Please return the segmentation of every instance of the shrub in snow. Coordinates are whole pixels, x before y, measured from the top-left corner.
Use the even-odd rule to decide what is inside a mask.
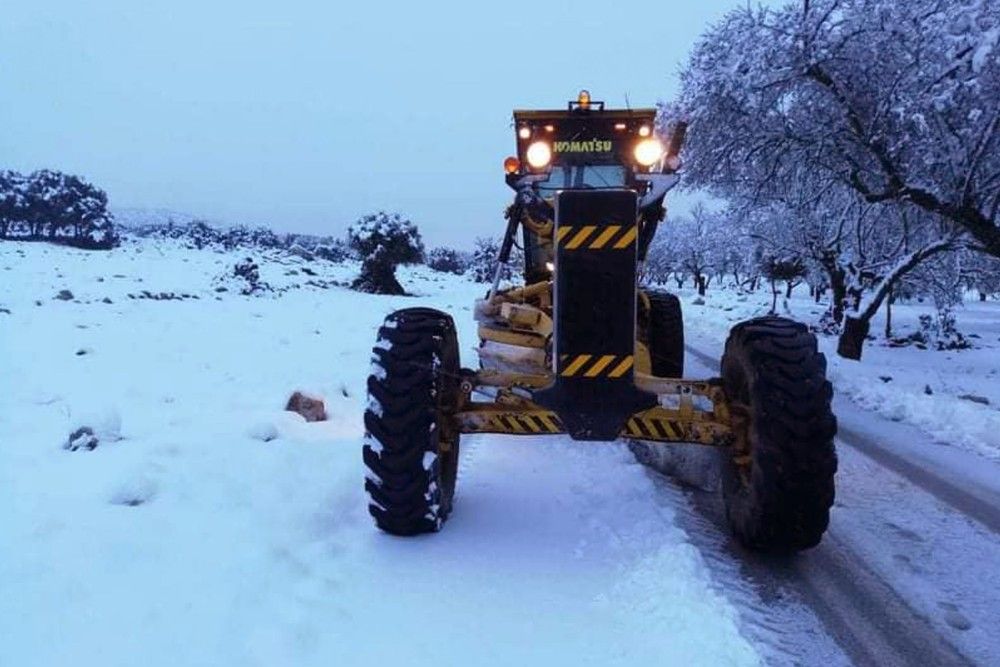
[[[950,350],[967,349],[971,347],[971,343],[958,331],[955,317],[950,308],[940,308],[935,316],[924,314],[919,317],[920,330],[910,336],[910,340],[927,345],[932,345],[938,350]]]
[[[414,224],[396,213],[390,214],[382,212],[367,215],[352,224],[348,231],[348,244],[358,254],[362,261],[361,273],[351,286],[356,290],[380,294],[406,294],[395,276],[395,270],[398,265],[421,262],[424,248],[419,232]]]
[[[465,272],[467,267],[463,257],[458,251],[450,248],[439,247],[432,250],[428,253],[427,264],[429,268],[437,271],[451,273],[460,275]]]
[[[286,250],[291,255],[299,257],[307,261],[311,261],[315,259],[315,254],[298,244],[294,244]]]
[[[224,235],[220,232],[202,221],[193,221],[186,229],[186,236],[195,248],[201,249],[209,245],[221,244]]]
[[[253,295],[271,291],[271,287],[265,282],[260,280],[259,268],[252,258],[248,257],[234,265],[232,269],[215,278],[213,284],[216,292],[236,291],[244,295]]]
[[[244,247],[251,248],[275,248],[282,247],[283,243],[272,230],[261,227],[250,228],[244,225],[238,225],[219,232],[220,240],[225,250]]]
[[[330,243],[317,244],[313,249],[313,252],[316,257],[322,259],[332,262],[339,263],[348,259],[350,254],[348,249],[343,242],[338,239]]]
[[[259,267],[251,258],[247,257],[242,262],[238,262],[234,267],[233,272],[233,276],[243,282],[240,292],[245,295],[251,294],[268,289],[267,284],[260,281],[259,271]]]

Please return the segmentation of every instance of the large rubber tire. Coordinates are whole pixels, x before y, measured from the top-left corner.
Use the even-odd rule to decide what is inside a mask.
[[[650,353],[652,374],[657,377],[674,378],[682,378],[684,371],[684,333],[681,303],[677,296],[667,292],[656,290],[649,290],[645,292],[649,300],[649,307],[641,330],[645,331],[646,343]]]
[[[370,497],[369,511],[378,527],[391,534],[405,536],[439,531],[452,510],[459,454],[459,434],[445,421],[456,406],[460,386],[458,344],[453,319],[447,314],[429,308],[408,308],[393,313],[386,318],[373,349],[372,372],[367,381],[369,403],[364,415],[366,433],[362,459],[368,469],[364,486]]]
[[[803,324],[770,315],[744,322],[731,329],[722,361],[722,377],[728,400],[734,405],[734,413],[745,407],[743,421],[749,458],[740,463],[728,455],[723,466],[722,484],[727,518],[735,535],[744,546],[759,551],[790,553],[818,545],[829,523],[829,512],[834,500],[834,476],[838,466],[834,443],[837,424],[831,409],[832,387],[826,379],[826,358],[818,351],[816,339]]]

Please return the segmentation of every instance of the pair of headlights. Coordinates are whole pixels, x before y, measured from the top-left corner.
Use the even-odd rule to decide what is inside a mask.
[[[647,167],[652,166],[660,160],[664,152],[664,147],[658,139],[651,137],[638,141],[633,151],[634,158],[641,165]],[[530,144],[526,152],[526,158],[529,166],[535,169],[541,169],[547,166],[551,162],[552,156],[551,146],[547,141],[539,140]]]

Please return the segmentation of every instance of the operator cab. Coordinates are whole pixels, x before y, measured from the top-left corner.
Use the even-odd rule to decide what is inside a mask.
[[[518,192],[518,201],[524,212],[522,240],[525,257],[525,278],[529,283],[552,277],[552,255],[551,226],[554,220],[553,202],[558,191],[589,189],[632,189],[639,195],[639,225],[649,232],[639,236],[648,244],[656,223],[663,217],[662,198],[679,178],[674,174],[680,166],[678,154],[683,134],[683,124],[673,127],[671,140],[665,144],[656,134],[656,110],[651,108],[614,110],[606,109],[604,102],[592,100],[589,91],[582,90],[575,101],[568,102],[566,110],[515,110],[513,114],[518,153],[504,162],[507,184]],[[645,255],[645,249],[640,241],[640,258]]]

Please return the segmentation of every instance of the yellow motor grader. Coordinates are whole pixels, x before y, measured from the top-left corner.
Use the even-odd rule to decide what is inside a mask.
[[[742,322],[731,329],[722,358],[721,378],[684,379],[684,338],[680,303],[675,295],[639,285],[641,266],[664,212],[665,195],[678,181],[685,124],[673,123],[660,139],[655,109],[611,110],[584,91],[563,110],[516,110],[513,115],[517,154],[505,160],[506,183],[515,191],[491,289],[474,307],[480,341],[478,369],[462,368],[454,322],[448,314],[428,308],[406,308],[390,314],[379,329],[368,386],[363,453],[370,512],[379,528],[394,535],[412,535],[440,530],[452,510],[462,434],[491,433],[518,436],[565,435],[587,447],[623,439],[644,440],[651,448],[690,442],[724,450],[722,486],[728,520],[737,538],[751,549],[787,552],[816,546],[827,527],[834,493],[836,419],[831,411],[831,384],[825,379],[826,361],[805,325],[772,315]],[[524,257],[524,285],[500,290],[502,273],[519,238]]]

